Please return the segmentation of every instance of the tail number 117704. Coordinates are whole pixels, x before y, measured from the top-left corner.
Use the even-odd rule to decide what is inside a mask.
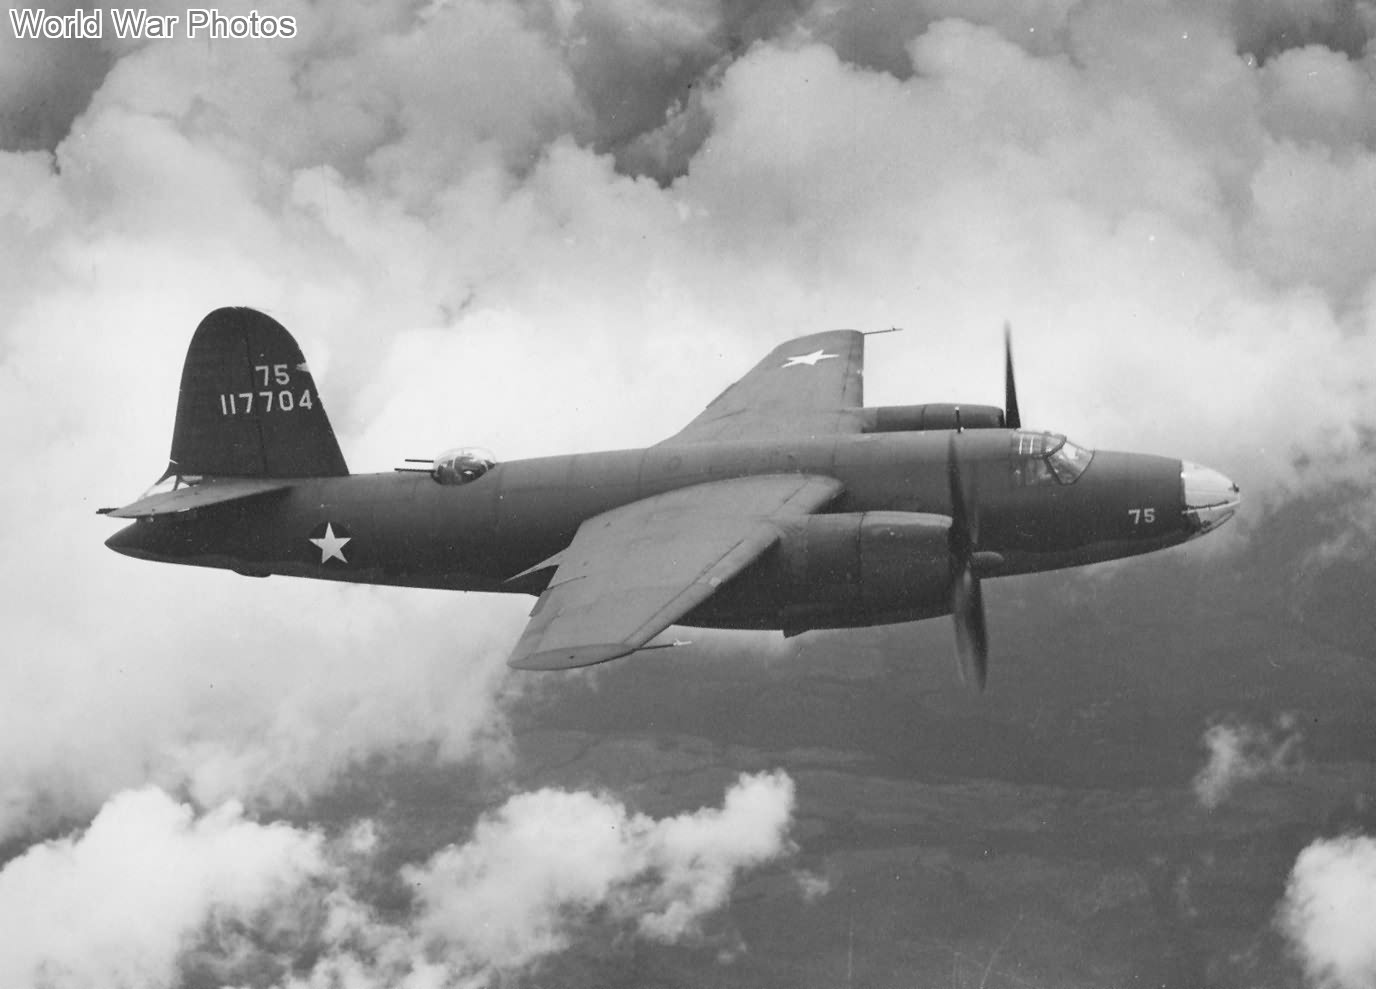
[[[300,409],[313,409],[313,397],[309,387],[297,393],[290,388],[291,380],[290,365],[286,364],[254,365],[255,376],[261,376],[261,390],[219,393],[219,401],[222,415],[253,414],[256,408],[259,413],[277,411],[288,412]]]

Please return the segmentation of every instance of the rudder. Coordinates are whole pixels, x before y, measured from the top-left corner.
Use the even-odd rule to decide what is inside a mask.
[[[168,475],[190,475],[280,477],[341,476],[349,473],[301,350],[291,334],[274,319],[249,307],[215,309],[200,322],[190,344],[183,370]]]

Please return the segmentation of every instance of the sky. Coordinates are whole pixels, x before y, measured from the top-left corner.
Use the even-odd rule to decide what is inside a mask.
[[[1001,326],[1012,323],[1024,419],[1094,447],[1167,454],[1216,466],[1243,486],[1246,514],[1198,552],[1224,568],[1318,505],[1324,525],[1286,559],[1301,571],[1364,559],[1372,546],[1376,360],[1376,6],[1354,1],[916,3],[398,1],[273,4],[299,27],[293,39],[115,39],[18,39],[0,24],[0,445],[0,606],[7,643],[0,669],[0,927],[32,932],[0,946],[0,983],[69,986],[214,984],[467,986],[556,957],[590,915],[646,945],[691,940],[758,869],[779,869],[807,903],[826,883],[801,867],[796,780],[782,764],[723,776],[714,791],[649,815],[606,784],[514,787],[513,705],[560,690],[504,670],[529,601],[303,583],[145,565],[108,553],[98,507],[128,502],[163,472],[184,348],[199,318],[219,305],[255,305],[287,325],[306,352],[351,469],[379,470],[456,445],[483,444],[500,459],[650,444],[673,432],[778,341],[827,328],[905,329],[869,342],[867,403],[999,402]],[[1376,901],[1376,836],[1312,834],[1295,856],[1275,919],[1310,985],[1347,989],[1376,980],[1375,937],[1341,927]],[[478,767],[486,801],[443,843],[398,860],[374,822],[326,820],[314,810],[352,771],[418,764]],[[1239,783],[1303,772],[1301,731],[1280,712],[1258,722],[1219,720],[1199,731],[1198,801],[1216,807]],[[414,890],[405,907],[381,912],[359,884],[375,878]],[[532,888],[504,915],[493,889]]]

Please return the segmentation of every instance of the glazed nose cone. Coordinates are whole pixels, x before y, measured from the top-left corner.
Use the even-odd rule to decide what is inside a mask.
[[[1186,524],[1197,536],[1219,527],[1235,514],[1240,504],[1240,489],[1234,482],[1216,470],[1189,462],[1181,462],[1181,480]]]

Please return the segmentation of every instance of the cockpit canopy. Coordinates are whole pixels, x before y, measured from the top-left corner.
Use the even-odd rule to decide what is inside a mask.
[[[1021,483],[1026,486],[1050,483],[1073,484],[1088,467],[1093,457],[1093,451],[1079,446],[1060,434],[1017,430],[1012,435],[1014,470]]]
[[[490,452],[482,448],[474,447],[461,447],[448,450],[434,459],[430,475],[436,482],[446,485],[462,485],[476,480],[496,466],[496,461]]]
[[[175,491],[200,484],[203,479],[203,475],[179,474],[167,474],[151,486],[140,496],[140,500],[163,494],[169,494]]]

